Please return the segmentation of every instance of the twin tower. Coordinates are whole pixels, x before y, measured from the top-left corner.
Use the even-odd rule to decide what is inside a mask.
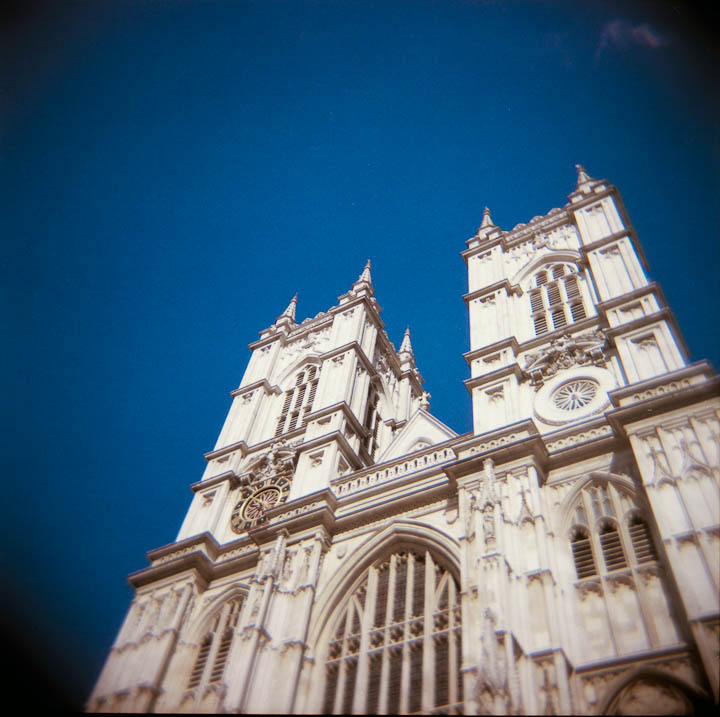
[[[252,355],[202,478],[191,486],[193,499],[175,543],[148,552],[149,566],[129,576],[136,594],[87,706],[90,711],[291,713],[576,714],[685,714],[717,701],[720,645],[720,402],[717,378],[708,362],[688,363],[681,337],[659,287],[647,278],[643,256],[616,188],[578,168],[577,186],[564,206],[506,232],[493,224],[488,209],[462,255],[468,267],[470,336],[468,389],[473,405],[473,431],[460,436],[432,415],[407,331],[397,351],[385,333],[368,266],[332,309],[297,323],[294,300],[251,347]]]

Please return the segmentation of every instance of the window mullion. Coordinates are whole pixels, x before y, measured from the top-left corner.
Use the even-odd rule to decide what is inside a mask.
[[[433,617],[436,603],[436,576],[435,565],[429,552],[425,551],[425,558],[424,623],[423,638],[423,681],[422,708],[423,712],[429,712],[435,705],[434,689],[435,685],[435,668],[433,636],[434,621]]]
[[[344,620],[345,624],[343,635],[343,642],[341,654],[341,658],[338,668],[338,674],[336,690],[333,708],[333,714],[339,714],[343,712],[343,702],[345,691],[345,686],[347,667],[347,662],[346,657],[348,641],[348,636],[351,630],[353,609],[352,599],[347,607]]]
[[[456,644],[458,639],[456,632],[455,617],[456,603],[457,599],[456,588],[454,580],[450,579],[448,583],[448,668],[449,672],[448,677],[448,684],[449,704],[454,705],[459,701],[457,691],[458,683],[457,676],[461,667],[457,663],[458,652]]]
[[[375,603],[377,596],[377,569],[371,569],[368,578],[368,584],[365,601],[365,606],[360,623],[361,636],[356,677],[352,710],[353,714],[364,714],[368,711],[366,703],[368,691],[368,673],[369,667],[368,663],[369,635],[372,628],[375,615]]]
[[[405,592],[404,619],[403,632],[402,655],[401,684],[400,713],[407,713],[409,709],[410,673],[410,653],[408,641],[410,637],[409,625],[412,612],[412,608],[414,577],[415,557],[414,553],[409,552],[407,560],[407,566]]]

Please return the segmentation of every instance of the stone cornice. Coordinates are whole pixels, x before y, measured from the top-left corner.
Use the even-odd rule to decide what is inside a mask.
[[[136,589],[188,571],[193,573],[206,585],[213,579],[212,571],[213,561],[217,555],[218,544],[208,532],[152,551],[147,553],[148,559],[156,563],[148,567],[132,573],[128,576],[128,582]],[[173,553],[177,553],[177,557],[172,557]],[[159,562],[163,557],[168,559]]]
[[[367,435],[367,429],[364,428],[345,401],[342,401],[331,405],[323,407],[307,415],[306,420],[306,424],[310,422],[332,414],[338,411],[341,411],[350,424],[353,430],[358,434],[362,436]],[[300,448],[305,448],[307,444],[301,444]]]
[[[544,480],[545,467],[548,461],[548,453],[545,443],[534,422],[529,418],[494,431],[466,438],[455,447],[458,458],[457,462],[446,468],[457,479],[480,470],[485,459],[490,457],[496,466],[523,458],[532,458]]]
[[[468,304],[473,300],[489,294],[495,293],[505,288],[506,294],[513,294],[522,295],[522,290],[519,285],[513,285],[506,279],[502,280],[463,295],[463,300]]]
[[[663,320],[667,322],[672,327],[674,336],[685,358],[687,359],[689,352],[683,336],[678,326],[674,315],[669,307],[665,306],[658,311],[644,316],[627,323],[621,324],[614,327],[609,327],[604,329],[606,335],[611,342],[615,343],[616,337],[638,330]]]
[[[553,469],[594,456],[613,451],[619,451],[625,444],[624,439],[617,435],[605,416],[603,415],[542,436],[549,454],[549,468]]]
[[[593,329],[601,329],[607,332],[607,324],[602,316],[595,315],[574,323],[572,323],[553,331],[541,334],[519,344],[518,349],[518,353],[523,353],[553,340],[567,334],[573,335]]]
[[[261,338],[249,344],[248,347],[252,352],[278,340],[280,340],[282,347],[299,339],[304,335],[320,329],[325,328],[324,324],[331,325],[333,320],[328,311],[308,321],[307,318],[303,323],[295,325],[291,330],[280,330],[271,326],[260,332]]]
[[[266,378],[263,378],[245,386],[241,386],[230,392],[231,397],[235,398],[235,397],[240,396],[257,388],[263,388],[267,394],[272,393],[278,394],[283,391],[276,385],[271,385]]]
[[[330,308],[327,313],[331,315],[341,314],[361,304],[365,304],[368,313],[380,329],[384,329],[385,324],[379,315],[382,310],[378,302],[374,298],[366,295],[354,296],[346,301]],[[342,299],[351,295],[348,293],[338,298]]]
[[[238,450],[241,452],[243,459],[251,451],[243,440],[203,454],[203,456],[207,462]]]
[[[720,397],[720,376],[713,375],[712,368],[707,361],[701,361],[683,369],[651,380],[633,384],[610,392],[610,400],[615,407],[605,414],[618,435],[626,435],[626,425],[652,418],[658,418],[662,414],[677,410],[687,406]]]
[[[231,490],[238,486],[239,477],[234,471],[230,470],[214,476],[206,480],[196,482],[190,485],[191,491],[196,492],[216,486],[228,480]]]
[[[659,299],[659,303],[664,307],[667,303],[663,292],[660,286],[655,282],[649,282],[645,285],[632,291],[596,304],[597,310],[606,312],[611,309],[630,301],[638,299],[650,294],[654,295]]]
[[[317,437],[307,442],[303,443],[297,447],[298,455],[325,445],[332,442],[336,442],[344,457],[356,470],[362,468],[363,463],[360,457],[356,454],[343,434],[339,430],[335,430]]]
[[[618,240],[626,237],[631,238],[631,230],[626,227],[620,231],[612,233],[590,243],[581,246],[581,253],[586,256],[590,253],[618,241]]]
[[[516,337],[512,336],[474,350],[469,351],[463,354],[463,357],[470,366],[472,361],[490,354],[496,353],[505,348],[511,348],[515,355],[517,355],[519,351],[519,346]]]
[[[496,381],[507,376],[514,375],[520,380],[524,379],[524,373],[521,367],[515,362],[512,363],[480,376],[465,379],[463,382],[468,392],[472,393],[473,389],[488,383]]]

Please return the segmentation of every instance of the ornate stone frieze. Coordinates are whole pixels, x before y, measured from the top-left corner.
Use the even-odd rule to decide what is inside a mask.
[[[528,353],[525,357],[525,365],[524,372],[530,378],[532,385],[541,386],[544,380],[553,376],[563,369],[592,364],[597,366],[605,364],[605,349],[607,340],[602,330],[600,329],[574,336],[567,333],[551,341],[549,345],[537,351]]]

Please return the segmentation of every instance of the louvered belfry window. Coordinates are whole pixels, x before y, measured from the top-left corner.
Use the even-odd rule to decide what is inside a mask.
[[[571,544],[574,562],[578,579],[580,579],[593,576],[597,574],[590,536],[587,530],[578,527],[574,532]]]
[[[586,318],[587,314],[583,302],[578,281],[577,269],[573,265],[557,264],[548,269],[537,272],[534,277],[534,288],[529,290],[531,317],[536,336],[558,329]]]
[[[205,684],[218,683],[222,681],[227,660],[243,602],[243,596],[238,596],[224,604],[220,610],[216,613],[209,630],[203,637],[199,645],[196,657],[191,670],[186,689],[194,689]]]
[[[462,712],[461,655],[461,615],[458,585],[451,573],[434,560],[428,551],[402,550],[372,566],[359,586],[336,617],[325,663],[325,684],[322,711],[326,713],[388,714],[401,713],[458,713]]]
[[[633,515],[629,521],[628,529],[636,562],[640,564],[652,562],[658,559],[648,525],[642,517],[638,515]]]
[[[657,553],[648,524],[634,498],[628,491],[610,481],[599,480],[588,485],[582,490],[574,505],[573,526],[570,532],[570,543],[576,574],[579,580],[590,577],[609,574],[619,570],[633,569],[643,564],[658,561]]]
[[[305,424],[307,416],[311,411],[315,396],[319,379],[318,371],[316,366],[312,365],[297,374],[294,386],[285,392],[281,413],[278,419],[275,432],[276,437],[293,430]]]

